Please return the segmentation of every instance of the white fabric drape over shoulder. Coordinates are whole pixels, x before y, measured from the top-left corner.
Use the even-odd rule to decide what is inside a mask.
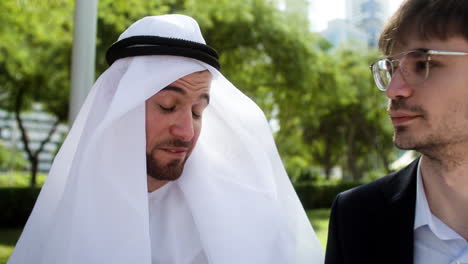
[[[211,66],[193,59],[174,56],[140,56],[117,60],[95,83],[62,147],[57,155],[28,222],[8,264],[54,264],[151,263],[145,145],[145,100],[176,80],[191,73],[208,69],[213,75],[210,104],[204,112],[201,135],[180,179],[175,182],[182,190],[200,237],[200,241],[209,263],[220,264],[323,263],[322,249],[286,173],[280,158],[267,120],[256,104],[238,90],[219,72]],[[205,43],[196,22],[187,16],[177,15],[145,17],[131,26],[120,38],[138,35],[153,35],[178,38]]]

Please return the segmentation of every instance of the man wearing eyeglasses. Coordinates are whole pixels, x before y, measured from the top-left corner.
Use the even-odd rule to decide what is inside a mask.
[[[468,55],[468,0],[405,0],[385,27],[380,37],[379,47],[387,57],[372,64],[371,69],[378,88],[383,91],[389,99],[388,112],[394,128],[394,144],[401,149],[418,151],[422,156],[403,169],[366,185],[342,193],[337,196],[332,208],[325,264],[354,263],[376,263],[457,264],[468,263]]]

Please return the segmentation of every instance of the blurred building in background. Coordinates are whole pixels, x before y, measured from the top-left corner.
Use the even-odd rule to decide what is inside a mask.
[[[362,48],[366,48],[367,46],[366,40],[367,36],[364,32],[348,22],[347,20],[343,19],[336,19],[329,22],[327,29],[321,32],[321,35],[324,37],[335,46],[338,46],[343,43],[353,44],[354,47],[358,46]]]
[[[375,48],[377,47],[379,34],[385,22],[389,18],[390,10],[389,0],[345,0],[345,19],[336,19],[329,22],[327,28],[320,32],[323,36],[335,46],[339,46],[344,43],[353,43],[353,47],[360,42],[363,47]],[[320,13],[320,10],[311,10],[311,12],[316,14]],[[309,0],[313,7],[314,1],[322,1],[320,0]]]
[[[30,142],[29,146],[32,151],[36,151],[39,147],[41,143],[47,136],[56,120],[54,116],[43,112],[41,104],[35,104],[30,112],[23,113],[21,115],[25,129],[27,132]],[[12,153],[11,157],[15,157],[17,152],[21,153],[23,157],[27,160],[27,155],[24,149],[24,145],[21,139],[21,134],[16,120],[13,113],[0,110],[0,139],[6,147],[10,149]],[[44,146],[43,150],[39,155],[39,171],[46,172],[50,169],[52,162],[62,142],[68,131],[68,126],[59,123],[54,133],[51,136],[49,141]]]
[[[350,21],[350,25],[351,24],[363,32],[366,36],[366,42],[369,47],[377,47],[379,34],[383,26],[389,15],[389,0],[346,0],[346,19]]]

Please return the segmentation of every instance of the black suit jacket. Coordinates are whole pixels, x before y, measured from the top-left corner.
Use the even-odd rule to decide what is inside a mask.
[[[332,207],[330,221],[325,264],[331,264],[381,264],[385,263],[400,264],[413,263],[413,234],[416,198],[416,180],[418,160],[414,160],[410,165],[399,171],[372,182],[341,193],[336,197]]]

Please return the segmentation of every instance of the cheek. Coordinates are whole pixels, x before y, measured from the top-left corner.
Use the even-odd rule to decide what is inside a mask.
[[[145,129],[146,147],[148,152],[148,147],[150,131],[149,126],[151,117],[149,112],[148,105],[149,104],[146,104],[145,109]]]
[[[156,114],[154,110],[152,112],[147,106],[145,117],[145,129],[146,143],[146,147],[147,151],[151,151],[152,148],[156,142],[156,137],[158,133],[157,129],[158,129],[155,121],[157,118],[157,112]]]
[[[426,105],[427,109],[430,113],[430,123],[434,126],[438,127],[445,133],[454,132],[461,129],[467,129],[468,125],[468,105],[465,99],[461,98],[468,98],[468,93],[463,91],[457,90],[460,88],[454,86],[446,88],[452,89],[452,93],[440,93],[432,98]]]
[[[198,139],[201,132],[202,124],[202,123],[200,120],[199,122],[195,122],[193,125],[194,133],[193,142],[196,143]]]
[[[154,143],[152,139],[152,134],[153,134],[152,130],[148,124],[148,121],[145,126],[146,144],[146,151],[149,152],[150,152]]]
[[[148,117],[146,117],[145,122],[145,132],[147,142],[151,133],[150,125],[149,125],[150,123]]]

